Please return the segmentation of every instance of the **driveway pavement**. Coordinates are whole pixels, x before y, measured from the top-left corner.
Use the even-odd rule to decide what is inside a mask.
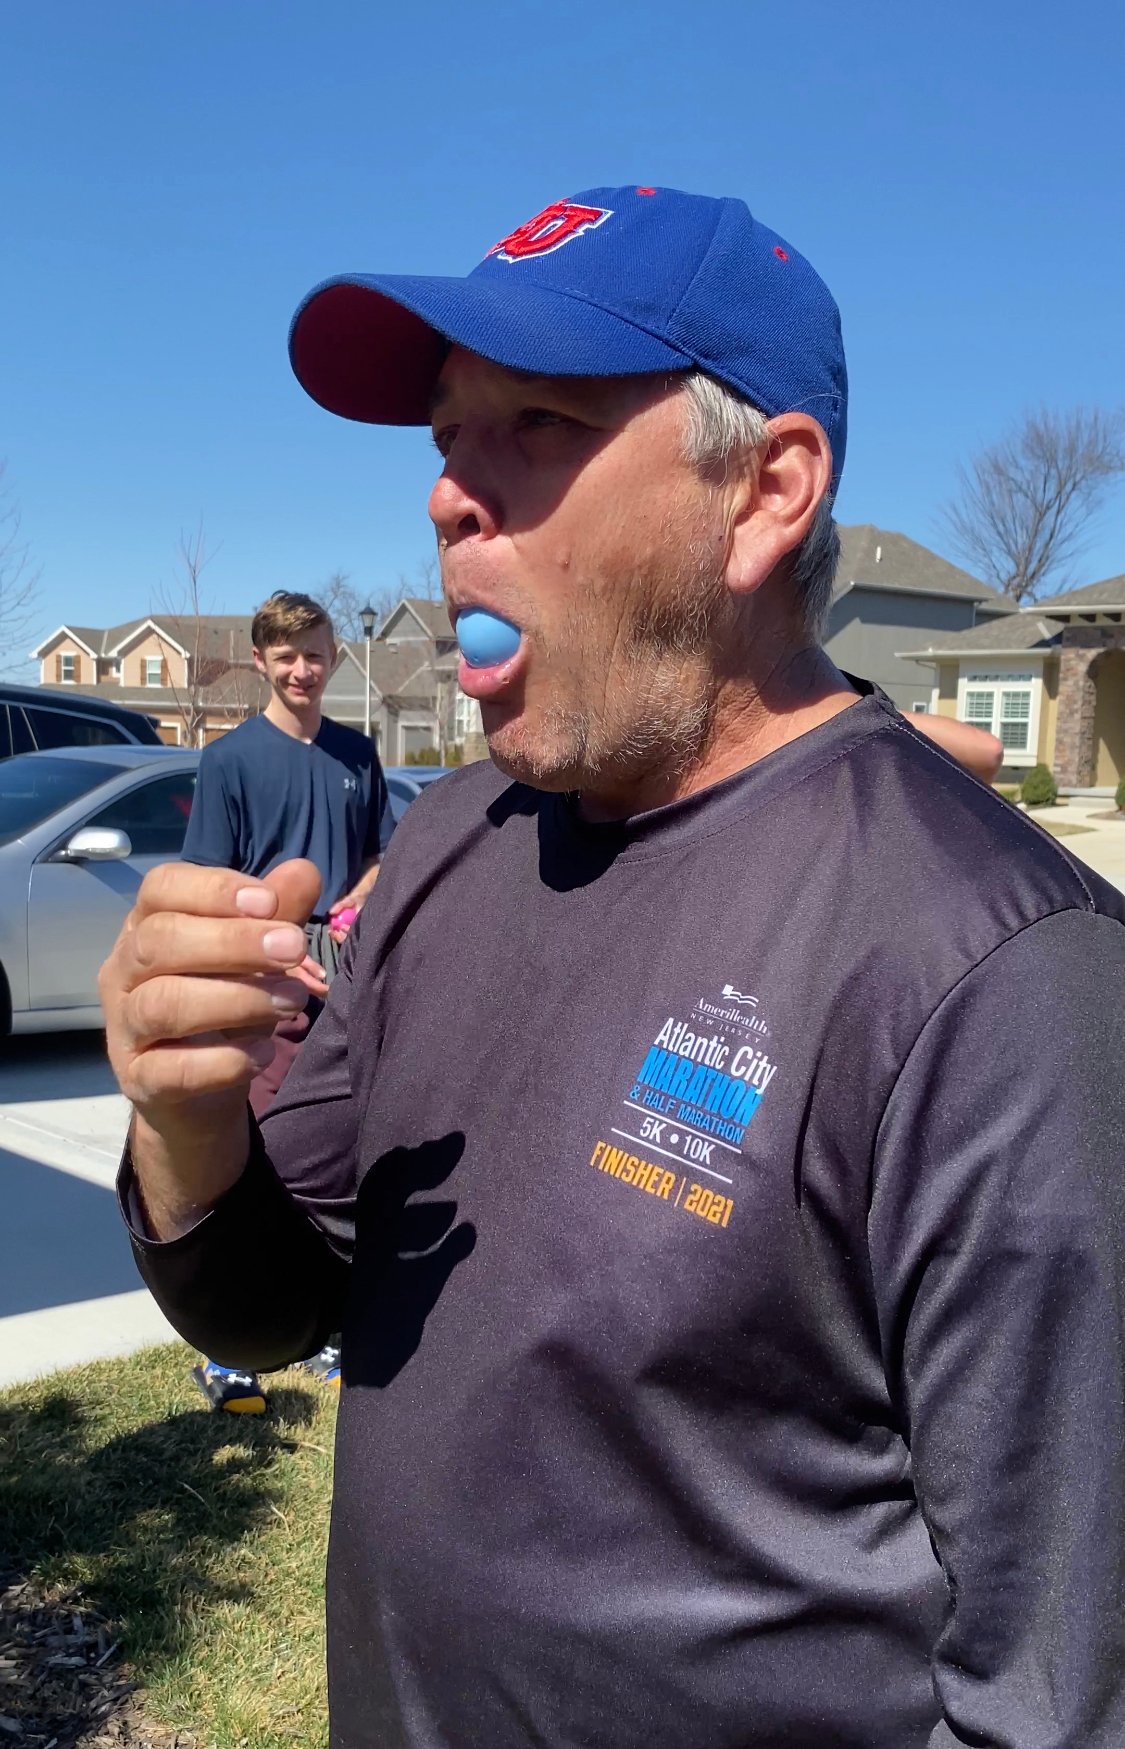
[[[126,1124],[126,1110],[105,1063],[101,1034],[79,1033],[8,1040],[0,1051],[0,1387],[71,1365],[129,1352],[174,1334],[139,1280],[116,1208],[113,1185]]]
[[[1060,841],[1075,857],[1084,862],[1121,891],[1125,893],[1125,817],[1114,815],[1112,799],[1106,798],[1070,798],[1064,806],[1034,810],[1032,817],[1043,824],[1065,828],[1069,826],[1084,829],[1061,837]]]

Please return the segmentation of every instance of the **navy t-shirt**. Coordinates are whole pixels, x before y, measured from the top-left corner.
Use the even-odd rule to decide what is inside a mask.
[[[289,858],[306,857],[321,871],[322,885],[318,915],[353,887],[365,862],[385,850],[394,825],[378,755],[371,738],[325,718],[311,744],[284,732],[263,716],[254,717],[206,748],[200,762],[195,798],[182,854],[185,860],[206,866],[233,867],[258,879]]]

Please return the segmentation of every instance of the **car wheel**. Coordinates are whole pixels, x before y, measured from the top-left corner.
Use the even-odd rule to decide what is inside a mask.
[[[12,1014],[10,992],[8,982],[2,966],[0,966],[0,1042],[9,1036],[11,1030]]]

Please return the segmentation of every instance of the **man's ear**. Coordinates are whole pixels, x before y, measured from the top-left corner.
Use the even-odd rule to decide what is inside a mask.
[[[770,576],[780,562],[801,544],[832,481],[832,458],[827,436],[818,422],[806,414],[786,412],[768,423],[769,441],[755,468],[750,468],[736,490],[727,583],[733,594],[752,593]]]
[[[268,672],[262,654],[257,647],[253,647],[252,652],[254,664],[258,673],[264,676],[268,677]]]

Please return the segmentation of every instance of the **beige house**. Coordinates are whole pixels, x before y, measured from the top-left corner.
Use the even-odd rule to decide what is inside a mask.
[[[251,615],[185,616],[153,615],[104,629],[72,624],[61,626],[30,653],[40,664],[40,684],[102,696],[154,718],[162,738],[172,746],[201,746],[263,707],[266,693],[253,665],[250,640]]]
[[[30,654],[40,663],[40,684],[97,695],[143,712],[155,720],[162,738],[171,745],[201,747],[263,708],[269,695],[252,662],[251,615],[186,617],[153,615],[106,629],[63,624]],[[480,708],[459,691],[456,680],[458,661],[455,635],[442,602],[406,597],[389,613],[370,648],[371,729],[384,763],[392,766],[430,749],[445,763],[455,745],[472,756],[480,747]],[[325,693],[325,714],[363,730],[368,649],[361,641],[341,643],[339,661]]]
[[[998,736],[1006,749],[1004,775],[1016,777],[1038,762],[1050,766],[1061,788],[1112,791],[1125,774],[1125,576],[1119,576],[1062,594],[927,645],[899,652],[904,658],[938,671],[930,705],[937,713],[980,725]]]

